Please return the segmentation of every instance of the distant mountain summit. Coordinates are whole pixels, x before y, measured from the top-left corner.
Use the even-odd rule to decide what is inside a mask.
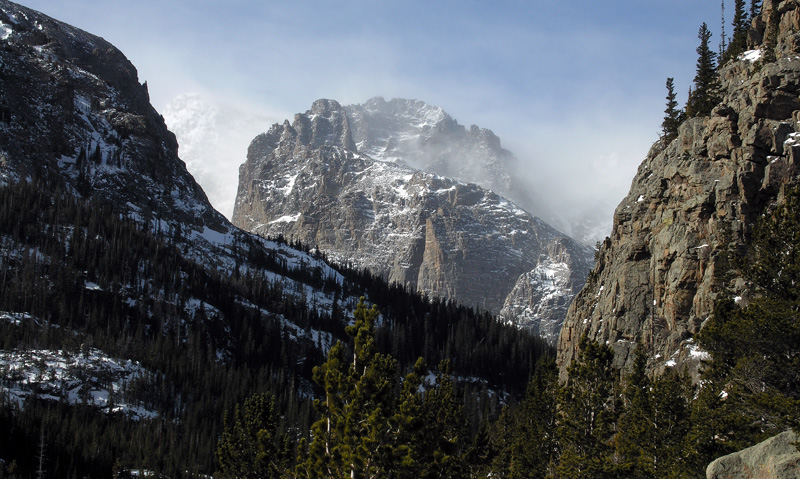
[[[468,129],[461,125],[442,109],[417,100],[395,99],[387,101],[380,97],[375,97],[360,105],[345,106],[353,136],[359,152],[381,161],[397,161],[423,171],[478,184],[508,198],[512,198],[517,191],[512,172],[516,159],[511,153],[501,147],[500,140],[492,131],[473,125]]]
[[[295,239],[326,252],[335,261],[365,267],[389,280],[422,292],[501,313],[505,321],[525,324],[554,340],[572,295],[579,290],[591,265],[591,251],[495,193],[478,185],[416,169],[410,165],[457,172],[471,164],[486,173],[501,172],[492,179],[500,184],[508,179],[501,165],[511,157],[491,132],[474,127],[468,132],[440,109],[417,101],[372,99],[364,105],[343,107],[333,100],[317,100],[311,109],[253,139],[241,171],[233,222],[244,229],[261,234]]]

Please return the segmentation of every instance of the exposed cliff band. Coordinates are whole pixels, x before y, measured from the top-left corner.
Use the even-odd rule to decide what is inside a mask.
[[[614,347],[616,367],[631,365],[635,343],[648,349],[650,370],[679,366],[693,367],[706,356],[691,340],[712,313],[715,299],[724,290],[746,299],[749,289],[730,264],[731,253],[745,246],[756,219],[768,205],[781,202],[785,185],[797,182],[797,163],[800,153],[800,56],[800,12],[797,1],[765,1],[761,16],[754,21],[750,39],[757,44],[770,37],[778,39],[774,50],[778,60],[770,63],[742,58],[724,65],[719,71],[722,99],[709,116],[690,119],[680,126],[677,138],[668,145],[655,144],[639,168],[630,191],[615,211],[612,234],[601,247],[597,262],[585,286],[569,310],[558,344],[558,362],[563,375],[568,364],[576,357],[578,341],[583,334]]]

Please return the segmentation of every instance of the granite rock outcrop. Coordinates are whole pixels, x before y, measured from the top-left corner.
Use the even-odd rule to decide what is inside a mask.
[[[361,150],[376,152],[375,142],[393,143],[386,136],[408,134],[414,128],[388,124],[379,131],[365,127],[364,118],[353,120],[348,109],[331,100],[317,100],[311,109],[253,139],[245,162],[240,169],[240,180],[233,220],[238,227],[260,234],[299,240],[326,253],[333,261],[368,268],[374,273],[418,291],[499,313],[518,281],[539,292],[526,296],[537,299],[551,294],[553,309],[542,307],[526,319],[508,312],[504,320],[529,324],[540,319],[560,325],[564,315],[563,306],[580,287],[591,264],[592,250],[570,239],[492,191],[476,185],[412,168],[399,157],[375,159]],[[551,270],[558,270],[559,280],[544,280]],[[428,107],[433,118],[440,118],[438,110]],[[406,125],[405,120],[396,119],[399,125]],[[391,150],[399,155],[406,150]]]
[[[786,431],[746,449],[718,458],[711,463],[706,470],[706,479],[791,479],[800,477],[800,452],[797,448],[798,435],[792,431]]]
[[[569,363],[575,358],[581,335],[612,346],[615,352],[616,367],[630,366],[636,345],[647,349],[649,371],[657,372],[675,366],[695,372],[701,360],[709,358],[692,340],[713,312],[715,299],[723,293],[745,303],[750,289],[731,263],[731,258],[746,247],[754,224],[765,209],[781,202],[786,185],[797,183],[797,170],[800,151],[800,46],[798,39],[800,12],[797,1],[765,2],[761,16],[753,24],[756,38],[771,37],[766,25],[780,25],[774,62],[759,60],[756,52],[720,67],[721,100],[709,116],[692,118],[681,125],[676,139],[668,143],[655,142],[633,180],[630,191],[614,212],[612,235],[603,242],[588,281],[571,306],[559,338],[557,360],[563,378]]]

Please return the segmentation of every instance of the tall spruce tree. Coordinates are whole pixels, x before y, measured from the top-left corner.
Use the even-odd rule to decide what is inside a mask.
[[[462,459],[462,452],[465,446],[467,431],[463,413],[463,407],[456,397],[455,386],[451,375],[452,371],[449,361],[445,360],[440,364],[435,387],[424,394],[423,411],[424,423],[421,435],[417,439],[418,447],[417,452],[421,466],[418,477],[427,478],[457,478],[464,477],[464,465]]]
[[[725,53],[727,49],[726,43],[727,39],[725,33],[725,1],[721,0],[721,23],[719,53],[719,57],[722,58]]]
[[[274,397],[270,394],[259,394],[246,399],[243,413],[237,405],[231,424],[226,414],[224,430],[217,447],[217,458],[220,465],[220,472],[214,476],[224,478],[259,479],[278,478],[283,476],[288,469],[289,457],[277,433],[278,428],[275,410]]]
[[[745,9],[745,0],[735,0],[734,7],[734,14],[732,22],[733,34],[725,55],[726,60],[735,59],[747,49],[747,37],[749,28],[748,19],[748,15]]]
[[[755,18],[756,16],[760,14],[761,6],[761,1],[759,0],[751,0],[750,4],[749,19],[751,20]]]
[[[619,411],[616,397],[617,379],[617,371],[612,367],[613,351],[609,346],[589,341],[585,335],[579,341],[580,352],[576,360],[568,368],[568,379],[559,393],[559,416],[558,439],[561,451],[556,470],[558,478],[575,479],[592,478],[599,479],[616,477],[617,473],[613,458],[612,440]]]
[[[377,352],[374,336],[375,321],[380,316],[376,306],[368,309],[362,297],[354,313],[355,324],[347,327],[347,333],[355,340],[352,361],[346,358],[344,345],[340,342],[331,349],[327,362],[313,369],[314,381],[324,388],[324,397],[315,401],[315,406],[321,417],[312,427],[312,441],[308,448],[305,459],[298,467],[298,475],[302,477],[361,477],[368,478],[398,475],[405,449],[400,447],[395,439],[398,432],[395,405],[394,389],[398,381],[396,361],[390,356]]]
[[[696,75],[694,79],[695,88],[691,93],[687,103],[686,111],[687,117],[706,116],[710,115],[711,111],[720,101],[718,75],[716,69],[716,53],[709,46],[709,42],[712,35],[705,22],[699,28],[698,37],[700,40],[700,44],[697,49],[698,57],[696,71]]]
[[[683,120],[683,112],[677,109],[678,103],[676,100],[676,94],[674,90],[674,78],[667,78],[666,83],[667,93],[666,100],[667,100],[664,119],[662,123],[662,144],[666,146],[677,137],[678,132],[678,128]]]
[[[714,313],[698,336],[699,343],[712,356],[703,373],[702,388],[692,407],[692,427],[687,440],[686,455],[697,474],[710,459],[746,447],[788,428],[800,426],[800,323],[796,314],[800,307],[800,247],[800,188],[786,186],[784,204],[763,214],[753,233],[749,251],[740,261],[740,270],[753,286],[749,302],[737,304],[733,299],[720,299],[715,306]]]
[[[554,361],[544,361],[538,365],[534,376],[528,386],[526,396],[519,408],[516,420],[516,425],[510,445],[510,478],[515,479],[543,479],[553,474],[553,467],[558,451],[556,436],[558,375]]]
[[[685,469],[681,455],[685,436],[689,427],[688,417],[690,389],[686,377],[670,371],[652,380],[646,374],[647,359],[642,348],[637,346],[633,370],[627,377],[623,396],[625,401],[624,413],[619,422],[619,432],[615,439],[620,465],[620,471],[627,478],[652,479],[664,477],[679,477],[680,472]]]

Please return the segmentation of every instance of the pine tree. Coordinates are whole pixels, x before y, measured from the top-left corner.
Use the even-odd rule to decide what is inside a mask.
[[[461,454],[467,434],[464,418],[463,407],[457,398],[455,390],[450,362],[446,360],[440,363],[436,380],[437,386],[424,394],[424,427],[421,437],[423,447],[419,449],[420,461],[423,465],[420,477],[427,478],[459,478],[464,476]]]
[[[699,29],[698,36],[701,42],[697,49],[698,56],[696,74],[694,81],[695,87],[690,96],[687,103],[686,111],[687,117],[706,116],[710,115],[711,111],[719,102],[719,92],[718,77],[716,69],[716,54],[709,47],[709,42],[711,37],[711,33],[704,22]]]
[[[558,437],[561,453],[556,470],[558,478],[577,479],[590,477],[598,479],[615,477],[617,473],[613,461],[613,449],[611,443],[617,418],[619,414],[615,391],[617,384],[617,371],[612,367],[613,351],[609,346],[589,341],[585,335],[579,341],[580,351],[578,357],[568,368],[568,379],[559,393],[559,418]]]
[[[238,406],[235,410],[232,424],[228,423],[227,414],[225,418],[224,431],[217,446],[217,459],[220,465],[220,473],[215,476],[223,478],[261,479],[281,477],[288,467],[288,458],[282,453],[278,431],[274,396],[265,393],[253,396],[245,401],[243,414]]]
[[[764,214],[755,228],[749,251],[741,261],[740,270],[753,285],[752,297],[744,308],[730,299],[720,299],[715,306],[713,314],[698,336],[699,343],[711,356],[711,360],[703,372],[703,386],[693,406],[692,428],[687,445],[688,456],[697,472],[710,459],[751,445],[787,428],[800,426],[800,323],[797,319],[797,312],[800,307],[800,248],[796,247],[800,239],[800,189],[786,186],[784,204]]]
[[[686,378],[670,370],[657,378],[651,380],[646,374],[646,357],[641,347],[637,347],[633,369],[626,379],[627,383],[623,394],[626,403],[623,415],[619,422],[619,432],[616,438],[617,451],[621,463],[620,468],[625,477],[646,479],[664,477],[677,477],[683,469],[682,450],[685,436],[688,430],[689,396],[689,386]]]
[[[733,34],[724,58],[727,59],[735,59],[747,49],[747,36],[749,28],[747,12],[745,10],[745,0],[735,0],[734,7],[734,16],[732,22]]]
[[[401,473],[408,448],[398,443],[397,438],[400,434],[395,408],[394,389],[397,383],[397,363],[392,357],[377,352],[374,336],[375,321],[380,316],[376,306],[368,309],[362,297],[354,313],[355,324],[347,327],[347,332],[354,340],[354,349],[352,361],[346,361],[343,343],[339,342],[331,349],[327,362],[314,368],[313,379],[324,388],[324,398],[315,401],[315,406],[321,417],[312,427],[313,440],[308,447],[307,457],[297,469],[300,477],[387,477]]]
[[[727,49],[726,41],[725,28],[725,1],[721,0],[721,22],[719,54],[719,58],[723,58]]]
[[[676,95],[674,89],[674,78],[667,78],[666,83],[667,92],[666,100],[667,100],[664,119],[662,123],[662,144],[666,146],[674,140],[678,134],[678,128],[683,120],[683,112],[677,109],[678,103],[676,100]]]
[[[751,0],[750,4],[749,19],[751,20],[755,18],[756,16],[760,14],[761,6],[761,1],[759,0]]]
[[[552,468],[558,452],[556,437],[557,400],[558,378],[554,361],[546,361],[539,364],[533,377],[529,384],[525,399],[520,407],[510,447],[510,478],[515,479],[533,479],[544,478],[553,473]]]

